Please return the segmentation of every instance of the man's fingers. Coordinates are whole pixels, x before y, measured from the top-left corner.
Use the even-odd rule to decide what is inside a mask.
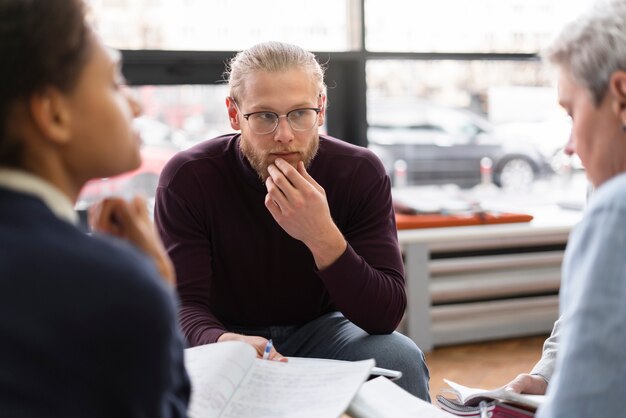
[[[323,192],[324,190],[323,189],[308,172],[307,172],[303,162],[301,160],[298,164],[297,169],[298,173],[309,183],[315,187],[319,192]]]
[[[310,183],[302,174],[299,169],[294,168],[293,166],[281,158],[277,158],[274,162],[274,164],[284,176],[292,186],[297,189],[301,189],[310,185]],[[298,162],[298,168],[301,163],[303,167],[303,165],[301,161]]]
[[[269,355],[268,360],[284,362],[287,362],[288,360],[287,358],[283,356],[278,352],[277,352],[275,348],[272,347],[272,348]]]
[[[265,198],[265,205],[266,207],[270,212],[273,216],[275,218],[281,214],[280,208],[276,202],[269,193],[268,193]]]
[[[277,209],[282,211],[288,207],[288,198],[283,190],[276,183],[272,177],[268,177],[265,182],[268,193],[269,198],[271,199],[271,203],[276,206]],[[266,207],[267,205],[267,198],[266,200]]]
[[[276,186],[278,190],[284,194],[288,195],[292,193],[296,190],[296,187],[292,181],[288,178],[287,174],[276,165],[271,163],[268,167],[268,179],[271,179]],[[292,170],[293,172],[293,167],[289,166]]]

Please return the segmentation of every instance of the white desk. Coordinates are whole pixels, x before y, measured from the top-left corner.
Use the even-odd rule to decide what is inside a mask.
[[[527,335],[550,331],[558,311],[556,294],[560,279],[560,262],[562,258],[562,250],[538,252],[534,253],[527,248],[565,245],[571,228],[580,220],[581,212],[560,210],[556,206],[539,208],[531,212],[535,217],[532,222],[491,225],[403,230],[398,232],[399,241],[404,254],[408,304],[405,320],[407,335],[415,341],[422,350],[429,351],[435,344],[474,341],[518,335]],[[438,335],[433,329],[433,308],[433,296],[443,302],[455,290],[469,297],[469,303],[453,302],[447,308],[446,315],[454,317],[456,322],[448,322]],[[505,248],[514,248],[525,247],[524,251],[515,254],[440,260],[431,260],[431,254]],[[488,309],[481,314],[494,319],[488,329],[472,329],[471,316],[481,310],[481,306]],[[527,294],[531,288],[539,294],[532,298],[503,297],[502,290],[497,274],[501,274],[503,282],[508,280],[511,293]],[[439,293],[435,293],[431,276],[444,272],[452,274],[453,278],[440,287]],[[472,303],[472,292],[483,292],[483,305]],[[491,274],[490,284],[485,286],[477,282]],[[515,322],[520,313],[526,316],[523,322]],[[478,274],[470,275],[465,270],[477,269]],[[484,302],[491,294],[493,301]],[[495,269],[490,273],[484,273],[485,269]],[[467,286],[458,279],[467,280]]]

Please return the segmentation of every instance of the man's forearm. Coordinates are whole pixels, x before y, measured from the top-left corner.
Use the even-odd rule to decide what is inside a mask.
[[[179,316],[180,324],[186,339],[189,346],[197,346],[217,342],[221,335],[226,332],[225,327],[209,312],[203,307],[184,303],[179,312]]]
[[[323,270],[333,264],[345,251],[347,246],[347,242],[336,225],[333,224],[329,227],[327,227],[327,232],[315,237],[308,242],[305,243],[311,252],[314,258],[316,266],[318,270]]]

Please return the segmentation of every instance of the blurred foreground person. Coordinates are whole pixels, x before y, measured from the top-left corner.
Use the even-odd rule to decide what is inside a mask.
[[[141,108],[123,90],[118,52],[106,49],[85,21],[82,0],[0,0],[0,225],[0,415],[4,417],[185,417],[190,388],[183,364],[183,341],[176,325],[173,291],[174,270],[151,224],[143,201],[137,199],[130,203],[115,198],[105,202],[94,211],[93,227],[125,239],[99,234],[88,236],[79,229],[73,206],[82,186],[90,179],[111,176],[136,168],[140,163],[138,135],[130,127]]]

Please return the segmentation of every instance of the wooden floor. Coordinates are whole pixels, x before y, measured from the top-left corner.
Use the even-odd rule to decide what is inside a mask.
[[[430,372],[430,391],[432,400],[446,385],[442,379],[446,378],[466,386],[492,389],[503,385],[507,383],[520,373],[529,372],[534,364],[540,359],[543,342],[549,335],[531,337],[436,348],[431,352],[426,354],[426,359]]]

